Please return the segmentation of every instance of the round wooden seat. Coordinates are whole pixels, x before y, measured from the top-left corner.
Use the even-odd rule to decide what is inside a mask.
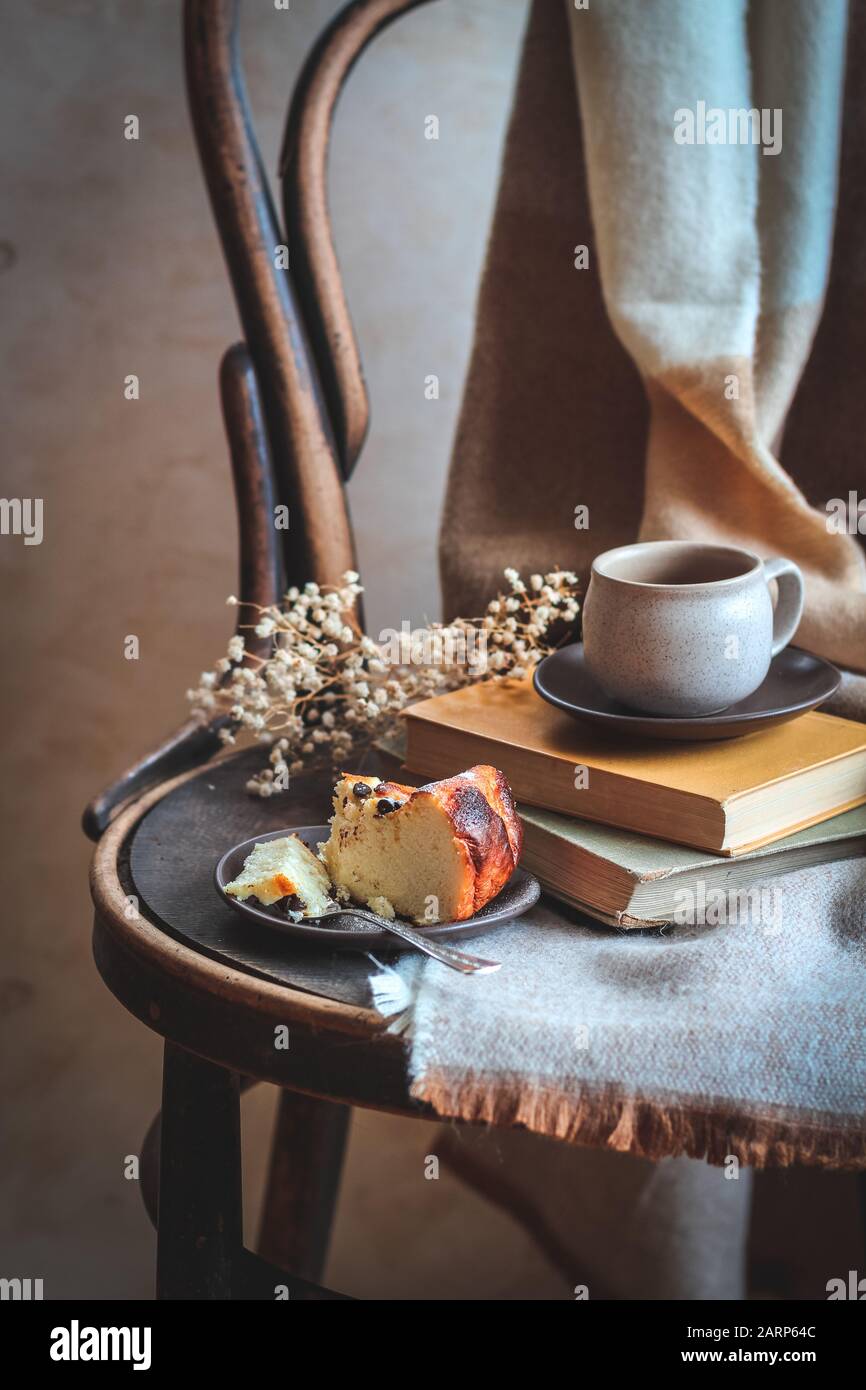
[[[131,1013],[170,1041],[244,1075],[333,1100],[419,1114],[425,1109],[409,1097],[404,1045],[370,1007],[367,980],[375,965],[363,952],[310,951],[275,933],[257,931],[218,898],[212,882],[213,867],[222,850],[254,834],[290,825],[327,820],[331,779],[318,774],[298,777],[290,791],[265,801],[243,790],[252,769],[261,765],[260,750],[233,756],[159,786],[133,802],[114,821],[97,846],[91,875],[95,908],[94,957],[106,984]],[[289,1028],[289,1047],[275,1046],[275,1028]]]
[[[319,1286],[344,1152],[350,1105],[378,1108],[414,1116],[429,1115],[429,1108],[410,1097],[405,1044],[369,1006],[367,980],[375,965],[361,952],[310,951],[276,933],[258,932],[218,898],[212,879],[214,863],[225,848],[263,830],[327,820],[331,777],[306,773],[284,794],[266,801],[246,793],[244,784],[263,757],[252,749],[162,783],[125,806],[106,830],[95,849],[91,880],[95,910],[94,959],[107,986],[130,1012],[165,1039],[162,1113],[150,1127],[140,1158],[145,1207],[158,1222],[158,1294],[167,1298],[339,1298]],[[241,1235],[240,1090],[260,1080],[282,1087],[257,1256],[244,1248]],[[384,775],[394,764],[370,757],[368,770]]]

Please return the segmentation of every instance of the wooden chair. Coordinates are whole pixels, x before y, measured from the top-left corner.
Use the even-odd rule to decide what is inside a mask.
[[[352,1104],[423,1115],[409,1096],[404,1048],[370,1009],[290,987],[279,954],[250,957],[240,936],[213,924],[215,901],[210,884],[186,885],[170,872],[164,849],[178,836],[206,845],[211,809],[219,802],[219,845],[285,822],[289,808],[258,805],[243,792],[251,755],[223,757],[196,771],[220,750],[221,719],[205,727],[191,720],[90,803],[82,819],[86,833],[98,842],[92,869],[95,961],[106,983],[126,1008],[165,1038],[162,1112],[148,1132],[142,1152],[142,1186],[146,1207],[158,1227],[157,1296],[165,1298],[274,1298],[277,1286],[300,1298],[338,1298],[319,1287]],[[360,453],[368,422],[368,397],[332,242],[326,194],[326,164],[333,111],[343,83],[362,50],[389,22],[426,0],[356,0],[337,15],[308,56],[290,104],[280,165],[283,199],[282,224],[271,197],[251,124],[237,52],[238,0],[185,0],[185,45],[188,94],[201,160],[241,319],[245,341],[228,348],[220,367],[220,390],[235,486],[240,542],[240,598],[262,604],[276,601],[291,583],[335,581],[356,562],[344,488]],[[239,1102],[241,1089],[263,1079],[282,1087],[257,1256],[242,1243]],[[351,977],[356,997],[367,969],[355,958],[308,957],[297,966],[303,981]],[[290,806],[310,823],[327,818],[328,784],[320,775],[294,779]],[[290,507],[290,530],[274,528],[275,505]],[[279,247],[291,247],[291,272],[277,267]],[[276,1048],[274,1029],[289,1027],[289,1049]],[[387,772],[387,761],[373,759],[368,770]]]
[[[162,1112],[148,1132],[141,1156],[145,1205],[158,1227],[157,1296],[176,1299],[275,1298],[279,1289],[303,1299],[340,1298],[320,1285],[352,1105],[430,1117],[409,1093],[405,1045],[363,1001],[368,964],[361,957],[316,955],[288,962],[266,942],[251,941],[212,893],[209,867],[226,845],[299,817],[298,824],[326,819],[329,783],[320,776],[299,777],[286,797],[257,802],[244,793],[244,783],[261,753],[221,754],[218,721],[206,727],[190,722],[92,801],[84,814],[84,829],[97,843],[92,874],[95,961],[107,985],[129,1011],[165,1039]],[[220,370],[221,397],[234,477],[240,537],[240,597],[262,604],[273,602],[291,583],[335,581],[355,560],[344,486],[358,460],[368,423],[367,396],[331,237],[325,182],[330,120],[341,88],[361,50],[392,20],[427,0],[355,0],[336,17],[315,46],[302,71],[289,109],[280,168],[283,193],[282,224],[271,199],[249,118],[236,49],[237,0],[185,0],[186,79],[199,151],[243,326],[244,342],[227,349]],[[241,1225],[239,1092],[260,1080],[282,1088],[257,1255],[244,1248]],[[290,530],[274,529],[276,504],[290,507]],[[279,246],[290,247],[291,272],[275,268]],[[184,862],[182,844],[196,844],[199,868]],[[289,1048],[276,1046],[276,1030],[288,1027]],[[367,770],[391,772],[386,760],[373,760]],[[314,993],[323,983],[336,999]]]

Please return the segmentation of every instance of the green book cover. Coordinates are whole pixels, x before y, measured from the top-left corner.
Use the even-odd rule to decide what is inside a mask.
[[[685,893],[712,886],[715,891],[747,890],[749,886],[803,867],[866,854],[866,806],[860,806],[733,859],[592,822],[566,816],[521,804],[518,809],[526,831],[522,864],[538,876],[547,891],[605,921],[629,927],[677,920],[674,914]]]

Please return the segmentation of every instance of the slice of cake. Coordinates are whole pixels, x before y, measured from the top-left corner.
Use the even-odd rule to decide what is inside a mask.
[[[384,916],[401,915],[421,924],[467,919],[492,899],[507,882],[518,862],[522,845],[522,827],[504,774],[490,766],[477,766],[456,776],[417,788],[346,773],[336,785],[330,838],[319,851],[340,899],[355,901]]]
[[[226,886],[225,893],[242,900],[254,895],[265,907],[283,898],[298,900],[289,904],[290,910],[298,915],[313,915],[324,912],[332,903],[329,880],[322,862],[296,834],[256,844],[245,861],[242,871],[235,880]]]

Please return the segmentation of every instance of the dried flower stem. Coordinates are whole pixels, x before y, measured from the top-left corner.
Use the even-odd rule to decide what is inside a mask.
[[[342,763],[375,740],[393,732],[400,712],[417,700],[480,680],[523,679],[540,659],[569,635],[579,611],[576,575],[566,570],[531,576],[527,586],[514,568],[505,570],[509,589],[491,600],[483,617],[429,625],[420,631],[382,634],[378,643],[360,631],[356,612],[357,598],[363,591],[355,572],[346,572],[341,585],[292,587],[278,606],[243,605],[256,609],[257,621],[240,626],[273,643],[267,657],[247,650],[243,635],[232,636],[225,654],[188,694],[194,712],[204,719],[228,712],[234,724],[220,735],[230,745],[243,731],[270,746],[269,765],[248,782],[248,789],[266,797],[288,786],[289,776],[316,759]]]

